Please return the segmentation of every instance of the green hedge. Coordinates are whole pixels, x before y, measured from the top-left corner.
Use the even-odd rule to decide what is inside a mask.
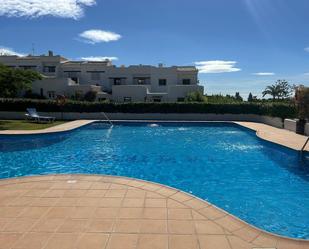
[[[98,102],[88,102],[68,101],[62,106],[57,104],[56,101],[48,100],[15,99],[14,99],[0,99],[0,111],[24,111],[30,107],[35,108],[40,112],[109,112],[113,113],[117,112],[124,113],[204,113],[227,114],[254,114],[271,116],[285,118],[292,118],[297,116],[295,106],[290,104],[280,103],[246,103],[224,104],[196,103],[128,103],[122,104]]]

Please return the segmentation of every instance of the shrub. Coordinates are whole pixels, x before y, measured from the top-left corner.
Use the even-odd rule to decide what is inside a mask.
[[[216,95],[211,95],[207,96],[207,102],[209,103],[218,104],[222,104],[239,103],[243,101],[241,100],[236,98],[235,96],[227,95],[224,96],[220,94],[214,94]]]
[[[185,99],[185,102],[205,102],[207,101],[207,97],[206,97],[199,91],[194,91],[196,92],[192,92],[188,93]]]
[[[196,103],[122,103],[90,102],[73,101],[69,100],[62,105],[57,104],[57,102],[53,100],[41,100],[19,99],[0,99],[0,111],[24,111],[30,107],[37,108],[38,111],[53,112],[109,112],[114,113],[118,112],[123,113],[203,113],[226,114],[251,114],[264,115],[285,118],[293,118],[297,116],[296,108],[294,105],[282,103],[240,103],[224,104]]]
[[[92,102],[96,100],[97,94],[97,92],[93,91],[88,91],[84,96],[83,100],[84,99],[86,101]]]
[[[46,99],[46,97],[39,95],[41,94],[34,93],[30,90],[29,90],[27,91],[26,91],[23,97],[25,98],[34,99]]]

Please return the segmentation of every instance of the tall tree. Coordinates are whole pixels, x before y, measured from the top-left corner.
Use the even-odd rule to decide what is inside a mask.
[[[235,97],[236,100],[242,102],[243,100],[243,98],[241,97],[239,92],[236,92]]]
[[[290,85],[289,85],[288,81],[284,80],[278,80],[276,83],[277,87],[278,85],[279,90],[279,94],[278,98],[286,98],[290,97],[293,91],[293,87]]]
[[[28,90],[31,89],[31,86],[34,81],[42,79],[42,76],[37,72],[31,70],[15,69],[10,68],[1,64],[0,65],[0,97],[5,97],[12,98],[17,97],[18,93],[19,93],[24,90]]]
[[[262,93],[264,98],[267,95],[271,95],[274,101],[275,99],[275,98],[279,96],[279,90],[278,86],[274,85],[270,85],[269,87],[268,85]]]
[[[290,97],[293,90],[293,89],[286,80],[278,80],[275,84],[268,86],[265,89],[262,93],[263,95],[263,97],[267,95],[271,95],[273,98],[274,101],[277,97],[277,99]]]
[[[253,96],[251,92],[250,92],[248,96],[248,102],[252,102],[253,100]]]

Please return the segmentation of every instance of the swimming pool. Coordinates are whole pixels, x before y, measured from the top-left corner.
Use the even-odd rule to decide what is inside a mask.
[[[12,136],[0,136],[0,178],[7,178],[19,176],[58,173],[72,173],[107,174],[132,177],[157,182],[171,186],[193,194],[212,203],[234,215],[264,230],[289,237],[309,239],[309,158],[307,153],[302,159],[297,152],[262,140],[256,137],[255,133],[235,124],[227,123],[160,123],[154,126],[147,123],[118,123],[112,127],[104,123],[95,123],[73,131],[55,134]]]

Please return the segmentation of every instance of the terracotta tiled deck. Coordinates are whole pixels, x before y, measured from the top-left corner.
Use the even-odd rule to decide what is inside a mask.
[[[24,177],[0,181],[0,249],[7,249],[105,249],[221,249],[249,249],[256,248],[301,249],[309,248],[309,242],[282,238],[266,233],[254,228],[209,204],[183,192],[160,185],[126,178],[92,175],[58,175],[52,176]]]
[[[256,131],[257,136],[268,141],[283,145],[292,149],[297,150],[301,150],[307,139],[307,137],[302,135],[297,134],[293,132],[287,130],[281,129],[268,125],[260,123],[250,122],[233,122],[235,123],[245,127]],[[305,149],[307,151],[309,151],[309,143],[308,143]]]

